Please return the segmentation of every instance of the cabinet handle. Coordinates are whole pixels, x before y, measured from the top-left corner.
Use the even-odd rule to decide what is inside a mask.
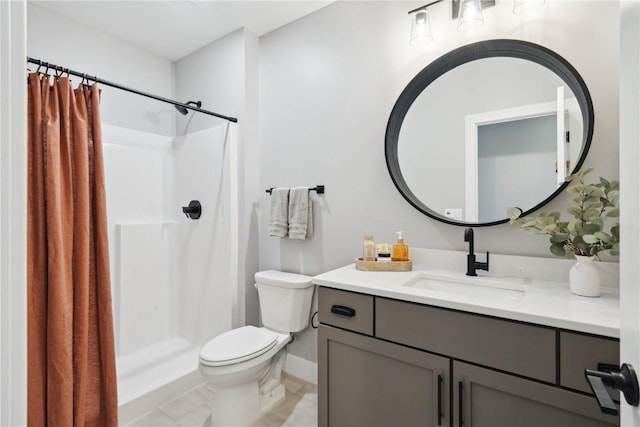
[[[348,317],[354,317],[356,313],[355,309],[354,309],[350,307],[339,305],[332,305],[331,310],[332,313]]]
[[[459,381],[458,385],[459,401],[459,405],[458,409],[459,413],[459,427],[462,427],[464,423],[463,420],[463,382]]]
[[[442,375],[438,375],[438,404],[437,402],[438,408],[437,407],[438,415],[438,425],[442,425],[442,418],[443,414],[442,405],[442,391],[443,379]]]

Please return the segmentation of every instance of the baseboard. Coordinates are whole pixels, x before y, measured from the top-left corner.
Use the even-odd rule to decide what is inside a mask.
[[[288,353],[284,367],[284,371],[292,375],[314,384],[317,384],[317,363],[308,360]]]

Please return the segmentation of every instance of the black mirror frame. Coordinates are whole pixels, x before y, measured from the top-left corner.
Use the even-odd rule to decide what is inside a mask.
[[[414,207],[429,217],[448,224],[467,227],[481,227],[507,223],[508,218],[489,222],[477,223],[452,220],[441,215],[429,208],[411,192],[400,171],[398,156],[398,138],[403,121],[409,109],[415,100],[429,84],[447,72],[463,64],[479,59],[494,57],[510,57],[528,60],[543,66],[557,74],[569,87],[575,95],[581,110],[584,128],[581,154],[571,173],[578,172],[585,160],[592,141],[594,122],[594,112],[591,97],[587,87],[577,70],[561,56],[547,48],[533,43],[519,40],[500,39],[477,42],[458,48],[434,60],[412,79],[400,95],[393,108],[388,121],[385,137],[385,154],[388,171],[394,184],[403,197]],[[527,215],[547,204],[565,189],[569,182],[565,182],[548,197],[522,214]]]

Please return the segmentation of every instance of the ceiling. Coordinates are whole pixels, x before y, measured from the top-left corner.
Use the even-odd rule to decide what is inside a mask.
[[[246,28],[258,36],[265,34],[315,11],[329,4],[335,0],[294,0],[276,1],[266,0],[256,1],[234,0],[132,0],[128,1],[98,0],[28,0],[37,5],[120,39],[167,59],[175,61],[240,28]]]

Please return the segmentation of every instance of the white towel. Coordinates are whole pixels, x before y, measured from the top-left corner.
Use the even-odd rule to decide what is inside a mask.
[[[287,236],[288,228],[289,191],[289,188],[274,188],[271,192],[270,217],[269,230],[269,236],[279,237],[283,238]]]
[[[295,187],[290,190],[289,199],[289,225],[288,230],[290,239],[303,239],[312,237],[313,231],[313,223],[312,206],[309,195],[309,187]]]

